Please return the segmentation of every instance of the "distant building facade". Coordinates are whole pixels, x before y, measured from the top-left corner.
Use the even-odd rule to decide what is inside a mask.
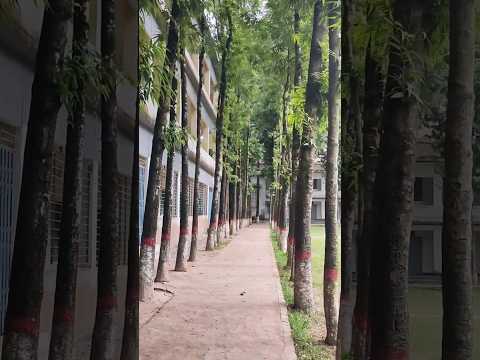
[[[201,151],[200,155],[199,196],[199,249],[205,246],[206,235],[210,214],[214,183],[216,118],[217,114],[218,84],[214,63],[210,57],[205,55],[203,67],[203,91],[201,111]],[[195,166],[197,122],[197,92],[199,81],[199,55],[186,51],[187,104],[188,132],[188,170],[189,184],[188,191],[189,225],[190,230],[193,213],[193,190]],[[180,227],[180,201],[181,157],[180,151],[175,153],[173,164],[173,184],[171,189],[165,189],[167,153],[165,150],[162,160],[161,183],[161,194],[158,224],[156,254],[157,260],[159,253],[162,223],[163,219],[163,201],[166,191],[170,190],[172,194],[172,217],[171,244],[168,257],[171,266],[175,259]],[[153,133],[157,107],[152,103],[147,106],[147,111],[142,113],[140,124],[140,226],[143,220]],[[147,16],[145,23],[146,30],[151,38],[167,29],[152,18]],[[181,127],[181,98],[179,90],[177,97],[177,124]],[[179,64],[177,61],[177,77],[180,83],[180,75]]]

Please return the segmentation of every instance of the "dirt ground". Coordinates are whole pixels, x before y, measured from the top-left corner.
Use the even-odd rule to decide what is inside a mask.
[[[224,248],[211,252],[200,251],[196,261],[192,266],[191,262],[187,273],[170,272],[170,281],[165,284],[156,284],[157,288],[164,289],[155,291],[155,297],[150,303],[140,303],[140,359],[145,360],[295,360],[296,358],[285,306],[272,249],[268,224],[259,224],[242,229]]]

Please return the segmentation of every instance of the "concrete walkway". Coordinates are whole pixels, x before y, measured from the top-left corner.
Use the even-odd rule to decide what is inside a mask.
[[[140,359],[145,360],[278,360],[296,360],[295,353],[271,243],[268,224],[258,224],[242,229],[225,248],[211,252],[200,251],[197,260],[186,273],[170,272],[170,283],[155,286],[174,292],[155,291],[155,299],[148,304],[140,303]]]

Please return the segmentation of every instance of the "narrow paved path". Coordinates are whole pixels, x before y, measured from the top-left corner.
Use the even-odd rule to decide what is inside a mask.
[[[140,305],[140,359],[145,360],[269,360],[292,360],[296,359],[287,316],[287,312],[281,291],[278,274],[271,244],[268,224],[258,224],[242,229],[225,248],[211,252],[200,251],[197,262],[185,273],[170,272],[170,281],[166,286],[174,295],[157,290],[153,303]]]

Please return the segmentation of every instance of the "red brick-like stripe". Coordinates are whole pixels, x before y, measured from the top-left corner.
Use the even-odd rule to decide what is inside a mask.
[[[287,242],[289,246],[293,246],[294,242],[294,238],[293,236],[289,236]]]
[[[9,321],[8,327],[14,332],[19,333],[26,334],[30,336],[38,336],[39,332],[39,322],[32,318],[14,318]]]
[[[143,244],[148,247],[155,247],[156,243],[155,237],[147,237],[143,239]]]
[[[189,231],[188,228],[181,228],[180,231],[180,236],[187,236],[189,235]]]
[[[296,251],[295,254],[295,261],[299,262],[308,261],[311,257],[311,252],[308,250],[304,250],[306,251]]]
[[[170,240],[170,233],[162,233],[161,241],[164,241],[169,242]]]
[[[333,282],[337,281],[338,273],[336,268],[327,268],[325,271],[325,278],[329,281]]]

